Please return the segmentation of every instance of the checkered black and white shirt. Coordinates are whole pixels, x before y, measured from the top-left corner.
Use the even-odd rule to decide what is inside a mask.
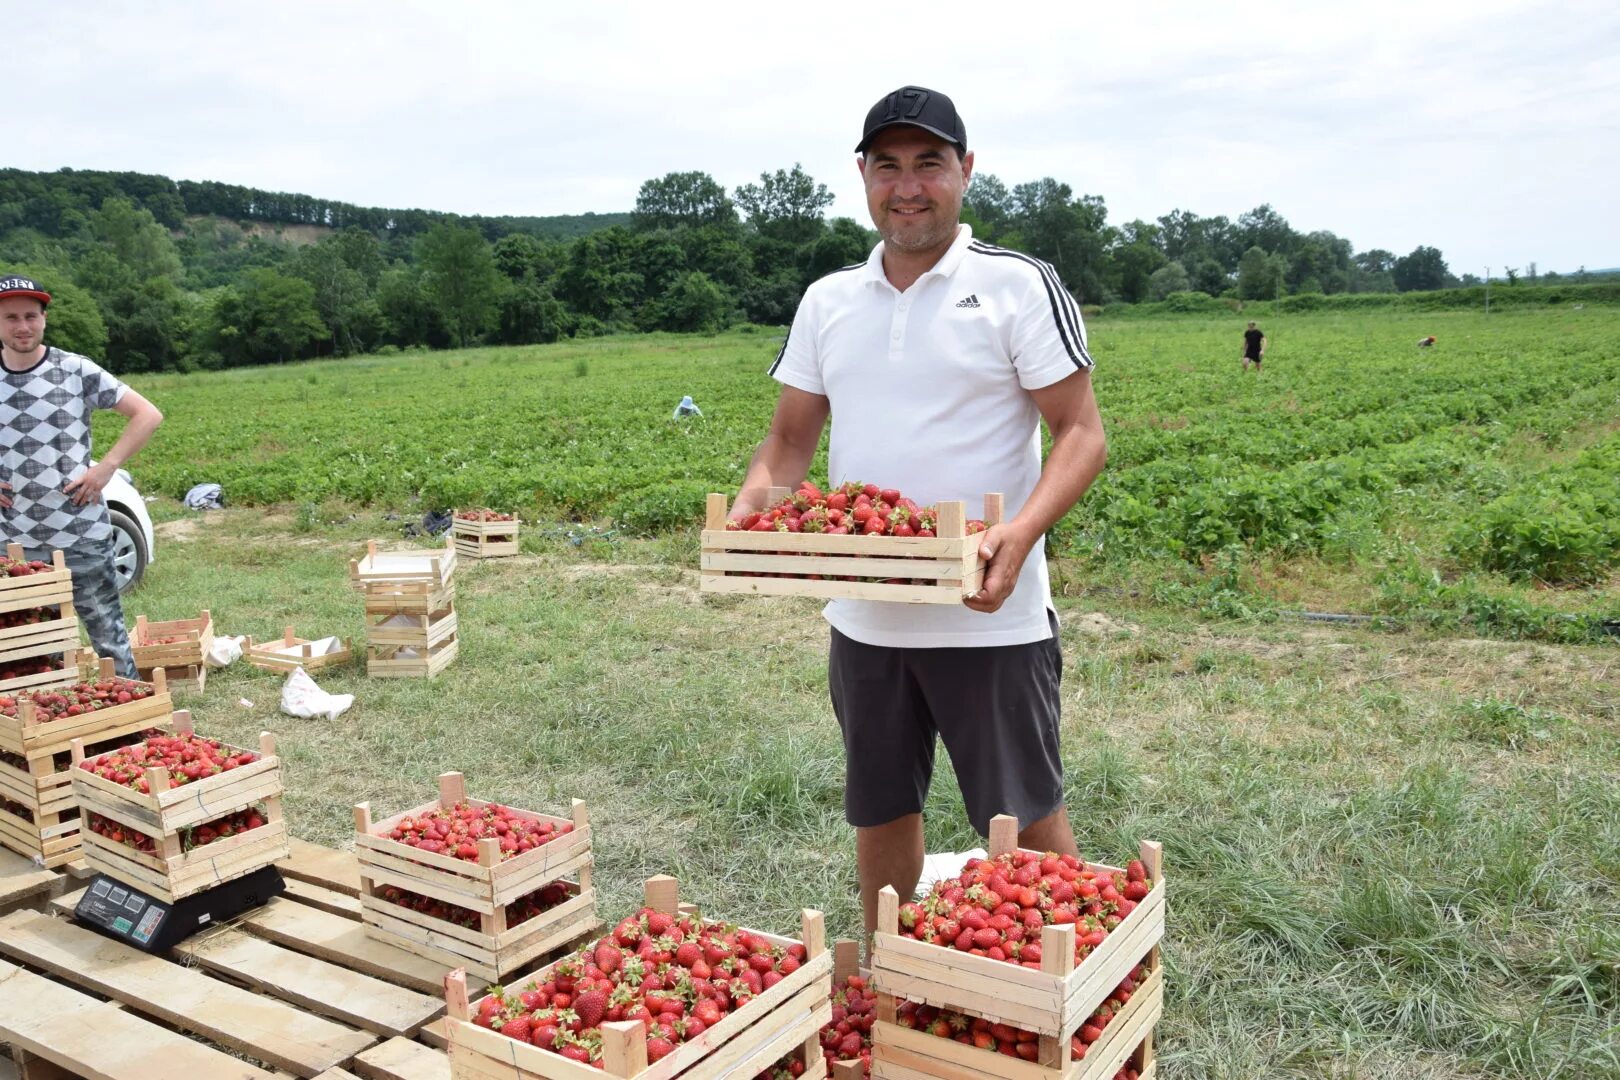
[[[88,470],[91,460],[90,416],[93,410],[113,408],[128,389],[124,383],[84,356],[49,347],[39,363],[23,372],[0,369],[0,478],[12,484],[12,508],[0,511],[3,516],[5,540],[31,548],[67,549],[82,542],[106,539],[112,532],[104,500],[76,507],[62,488]]]

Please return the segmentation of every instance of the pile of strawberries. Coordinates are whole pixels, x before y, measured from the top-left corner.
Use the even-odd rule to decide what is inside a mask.
[[[511,808],[493,803],[477,805],[460,802],[447,809],[438,806],[429,812],[402,818],[384,834],[388,838],[428,852],[478,862],[477,841],[486,837],[498,838],[503,861],[524,853],[574,830],[573,822],[527,817]]]
[[[797,490],[769,508],[727,522],[727,529],[733,531],[813,533],[907,537],[931,537],[936,535],[938,512],[935,506],[922,507],[898,491],[856,481],[847,482],[828,494],[806,479]],[[967,524],[968,533],[984,531],[985,522],[975,519]]]
[[[0,666],[0,680],[7,680],[62,670],[63,662],[61,656],[44,656],[21,659]],[[8,711],[6,715],[15,715],[14,711]],[[11,700],[7,698],[0,698],[0,701]],[[14,703],[11,708],[15,708]]]
[[[14,578],[25,577],[40,573],[49,573],[55,569],[52,564],[39,560],[15,560],[0,554],[0,574]]]
[[[0,795],[0,810],[23,819],[31,824],[35,820],[31,809],[8,798]]]
[[[832,1020],[820,1031],[820,1039],[829,1072],[834,1062],[859,1058],[863,1063],[864,1073],[869,1076],[872,1052],[872,1028],[876,1018],[876,996],[868,987],[866,977],[852,974],[842,987],[834,987],[832,998]]]
[[[380,898],[434,918],[444,920],[471,930],[481,930],[480,914],[476,911],[392,886],[387,886],[379,891]],[[510,929],[557,906],[578,895],[578,885],[558,880],[518,899],[506,907],[506,924]]]
[[[649,1063],[670,1055],[679,1044],[695,1038],[798,969],[807,960],[804,945],[775,946],[766,938],[729,925],[645,908],[620,922],[610,934],[549,969],[548,978],[510,997],[498,988],[479,1002],[472,1022],[580,1063],[601,1067],[601,1023],[616,1021],[642,1021],[646,1026],[646,1047]]]
[[[987,860],[971,859],[959,876],[940,880],[923,901],[900,906],[900,933],[934,944],[1039,970],[1041,961],[1041,930],[1048,925],[1075,924],[1075,959],[1078,964],[1147,897],[1152,885],[1140,860],[1132,860],[1124,871],[1105,872],[1089,868],[1074,856],[1019,850]]]
[[[472,509],[470,510],[455,510],[454,517],[459,520],[482,522],[509,522],[515,520],[515,515],[508,513],[498,512],[488,509]]]
[[[154,637],[145,637],[133,643],[139,646],[147,646],[184,643],[189,640],[193,641],[198,640],[182,635]]]
[[[1039,1033],[914,1001],[903,1001],[897,1009],[897,1022],[900,1026],[919,1030],[981,1049],[1034,1061],[1039,1055]],[[1083,1059],[1092,1043],[1101,1037],[1104,1028],[1123,1009],[1147,974],[1145,967],[1139,963],[1071,1038],[1071,1055],[1074,1060]]]
[[[34,703],[36,720],[42,722],[93,712],[149,697],[155,692],[151,685],[120,678],[113,678],[92,683],[80,682],[69,686],[14,695],[0,695],[0,714],[11,717],[17,717],[20,699],[31,697]]]
[[[219,741],[191,734],[170,734],[158,732],[145,738],[141,742],[84,760],[79,767],[115,784],[133,789],[143,794],[150,794],[150,787],[144,775],[145,768],[161,767],[168,770],[171,785],[178,786],[212,777],[259,760],[258,753],[226,746]]]
[[[239,810],[208,822],[180,830],[179,836],[182,853],[264,826],[266,820],[263,810],[255,807]],[[89,816],[89,828],[95,833],[113,842],[123,844],[145,854],[158,855],[157,842],[150,835],[92,812]]]
[[[61,616],[61,606],[48,606],[23,609],[0,613],[0,629],[9,629],[59,620]]]

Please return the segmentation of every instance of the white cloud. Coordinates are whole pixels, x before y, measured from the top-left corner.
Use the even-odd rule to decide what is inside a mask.
[[[38,83],[48,110],[31,145],[7,144],[12,166],[128,169],[312,193],[367,205],[413,206],[473,213],[544,214],[628,210],[642,181],[674,170],[703,169],[729,188],[798,161],[837,196],[834,212],[865,218],[852,152],[866,107],[894,86],[913,81],[949,92],[961,107],[981,168],[1011,183],[1052,175],[1080,192],[1104,195],[1115,222],[1182,209],[1233,216],[1267,201],[1301,230],[1329,228],[1363,248],[1438,245],[1456,268],[1537,260],[1544,269],[1620,263],[1620,219],[1606,183],[1620,165],[1619,10],[1586,1],[1553,7],[1514,0],[1343,5],[1162,3],[1139,9],[1054,6],[1037,12],[954,2],[898,12],[845,3],[795,9],[751,4],[547,6],[518,3],[286,2],[271,8],[183,0],[159,6],[94,3],[52,5],[31,17],[32,54],[55,75]]]

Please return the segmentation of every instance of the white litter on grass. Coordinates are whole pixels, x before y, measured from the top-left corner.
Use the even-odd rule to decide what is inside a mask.
[[[970,859],[985,859],[989,857],[986,850],[978,848],[964,852],[956,853],[948,852],[925,855],[923,869],[914,898],[920,899],[926,896],[936,882],[941,880],[959,875]]]
[[[321,718],[334,721],[351,707],[354,701],[353,694],[332,695],[322,690],[300,665],[290,673],[282,690],[280,705],[281,711],[292,716],[309,719]]]
[[[238,705],[244,708],[251,709],[255,706],[253,702],[245,698],[239,698]]]
[[[213,669],[224,668],[242,656],[244,637],[221,635],[215,637],[205,658],[206,666]]]

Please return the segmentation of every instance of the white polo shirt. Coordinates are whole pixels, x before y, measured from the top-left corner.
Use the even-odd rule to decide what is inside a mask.
[[[881,242],[865,263],[843,268],[815,282],[807,291],[770,375],[789,386],[830,399],[829,481],[833,486],[852,479],[896,488],[923,505],[961,498],[970,518],[983,516],[983,494],[1003,492],[1006,518],[1019,512],[1041,476],[1039,412],[1029,393],[1092,367],[1079,310],[1051,266],[1024,254],[974,241],[969,226],[963,224],[948,252],[902,294],[884,277]],[[960,606],[834,600],[824,610],[828,621],[845,636],[865,644],[905,647],[997,646],[1048,639],[1050,590],[1042,539],[1031,551],[1014,592],[997,612],[988,615]]]

